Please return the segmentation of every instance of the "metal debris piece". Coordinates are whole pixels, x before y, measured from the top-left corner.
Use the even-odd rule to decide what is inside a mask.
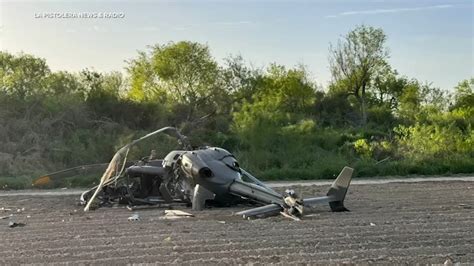
[[[131,215],[133,216],[128,217],[128,221],[139,221],[140,219],[139,215],[135,213],[136,214]]]
[[[371,222],[370,225],[371,226],[376,226],[376,224]]]
[[[449,257],[447,257],[447,258],[443,265],[447,266],[451,266],[454,265],[453,260]]]
[[[194,217],[194,215],[190,213],[185,212],[180,210],[165,210],[164,213],[165,213],[164,216],[160,217],[160,219],[172,219],[170,220],[184,218]]]
[[[190,213],[179,210],[165,210],[165,215],[169,215],[184,216],[193,217],[194,215]]]
[[[25,223],[19,223],[12,221],[10,221],[8,226],[11,228],[18,227],[22,227],[26,225]]]
[[[296,221],[301,221],[301,219],[295,216],[289,214],[284,211],[283,211],[279,213],[282,213],[280,214],[287,218],[289,218]]]
[[[6,219],[10,217],[11,216],[2,216],[1,218],[0,216],[0,220]]]

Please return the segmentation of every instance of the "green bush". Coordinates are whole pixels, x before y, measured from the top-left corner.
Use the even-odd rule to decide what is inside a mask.
[[[19,189],[31,188],[32,180],[30,177],[26,176],[17,176],[13,177],[0,177],[0,190]]]
[[[127,77],[117,72],[103,73],[87,70],[78,73],[52,72],[43,59],[28,55],[13,55],[0,51],[0,182],[0,188],[30,188],[31,179],[46,173],[80,165],[108,162],[116,150],[132,140],[164,126],[178,126],[194,146],[220,146],[234,153],[243,168],[266,180],[309,179],[333,179],[346,164],[355,168],[357,177],[397,175],[430,175],[474,172],[474,117],[472,79],[461,82],[456,88],[450,104],[447,95],[438,89],[398,75],[394,70],[387,76],[379,72],[375,83],[366,84],[367,123],[361,123],[361,101],[353,94],[350,79],[333,82],[326,93],[311,79],[304,67],[289,68],[273,64],[264,71],[250,69],[237,60],[220,67],[210,53],[209,46],[191,42],[181,42],[154,46],[149,53],[140,53],[137,59],[129,61]],[[162,135],[141,143],[130,151],[129,160],[135,160],[148,155],[153,148],[161,158],[178,145],[175,139]],[[100,173],[96,175],[76,176],[60,180],[50,186],[91,186],[98,180]]]

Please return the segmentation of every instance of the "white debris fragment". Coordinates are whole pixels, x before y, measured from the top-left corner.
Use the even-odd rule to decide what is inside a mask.
[[[193,217],[195,216],[193,214],[178,210],[165,210],[165,215],[160,217],[160,219],[176,219]]]
[[[452,262],[451,258],[448,257],[444,263],[443,265],[448,266],[454,265],[453,260]]]
[[[128,217],[128,221],[139,221],[140,219],[139,215],[136,213],[132,215],[133,216]]]
[[[376,224],[371,222],[370,225],[371,226],[376,226]]]

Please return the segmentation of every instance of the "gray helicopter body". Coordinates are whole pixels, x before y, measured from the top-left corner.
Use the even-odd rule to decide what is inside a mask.
[[[153,154],[132,164],[126,162],[126,156],[131,146],[140,141],[157,133],[165,131],[173,131],[182,144],[185,139],[175,128],[168,127],[153,132],[121,148],[114,156],[103,175],[99,185],[84,192],[81,196],[81,202],[86,205],[86,212],[93,205],[97,207],[109,205],[113,203],[123,203],[131,206],[140,205],[159,205],[182,204],[189,205],[197,211],[213,205],[222,206],[228,206],[238,204],[259,205],[259,207],[237,213],[247,218],[276,215],[280,213],[298,220],[303,213],[303,207],[317,204],[328,203],[333,211],[346,211],[343,202],[351,180],[353,169],[348,167],[344,168],[334,182],[326,196],[311,198],[301,199],[291,190],[287,190],[283,195],[275,191],[242,168],[232,153],[224,149],[216,147],[205,147],[198,149],[191,149],[189,145],[183,145],[184,149],[171,151],[162,159],[156,159]],[[66,172],[61,171],[37,179],[36,183],[40,183],[45,180],[50,181],[53,176]],[[119,160],[124,160],[120,168]]]

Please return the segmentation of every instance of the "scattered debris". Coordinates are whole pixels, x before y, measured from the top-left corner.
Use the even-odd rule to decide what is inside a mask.
[[[465,209],[470,209],[473,207],[467,204],[459,204],[459,206]]]
[[[227,222],[223,221],[218,221],[218,223],[225,224]]]
[[[165,210],[165,215],[159,218],[162,219],[176,219],[185,218],[194,217],[194,215],[190,213],[185,212],[180,210]]]
[[[128,221],[139,221],[140,219],[139,215],[136,213],[132,215],[133,216],[128,217]]]
[[[376,224],[371,222],[370,225],[371,226],[376,226]]]
[[[451,266],[454,265],[454,264],[451,258],[449,257],[447,257],[447,258],[443,265],[447,266]]]
[[[0,211],[6,211],[4,212],[10,211],[13,209],[2,207],[1,206]]]
[[[12,221],[10,221],[8,226],[11,228],[18,227],[22,227],[26,225],[25,223],[19,223]]]
[[[164,241],[168,242],[172,240],[170,236],[169,236],[165,238]]]
[[[301,221],[301,219],[297,217],[286,213],[287,212],[281,211],[283,212],[280,212],[283,216],[294,220],[297,221]]]
[[[11,216],[1,216],[0,219],[1,220],[9,218]]]

